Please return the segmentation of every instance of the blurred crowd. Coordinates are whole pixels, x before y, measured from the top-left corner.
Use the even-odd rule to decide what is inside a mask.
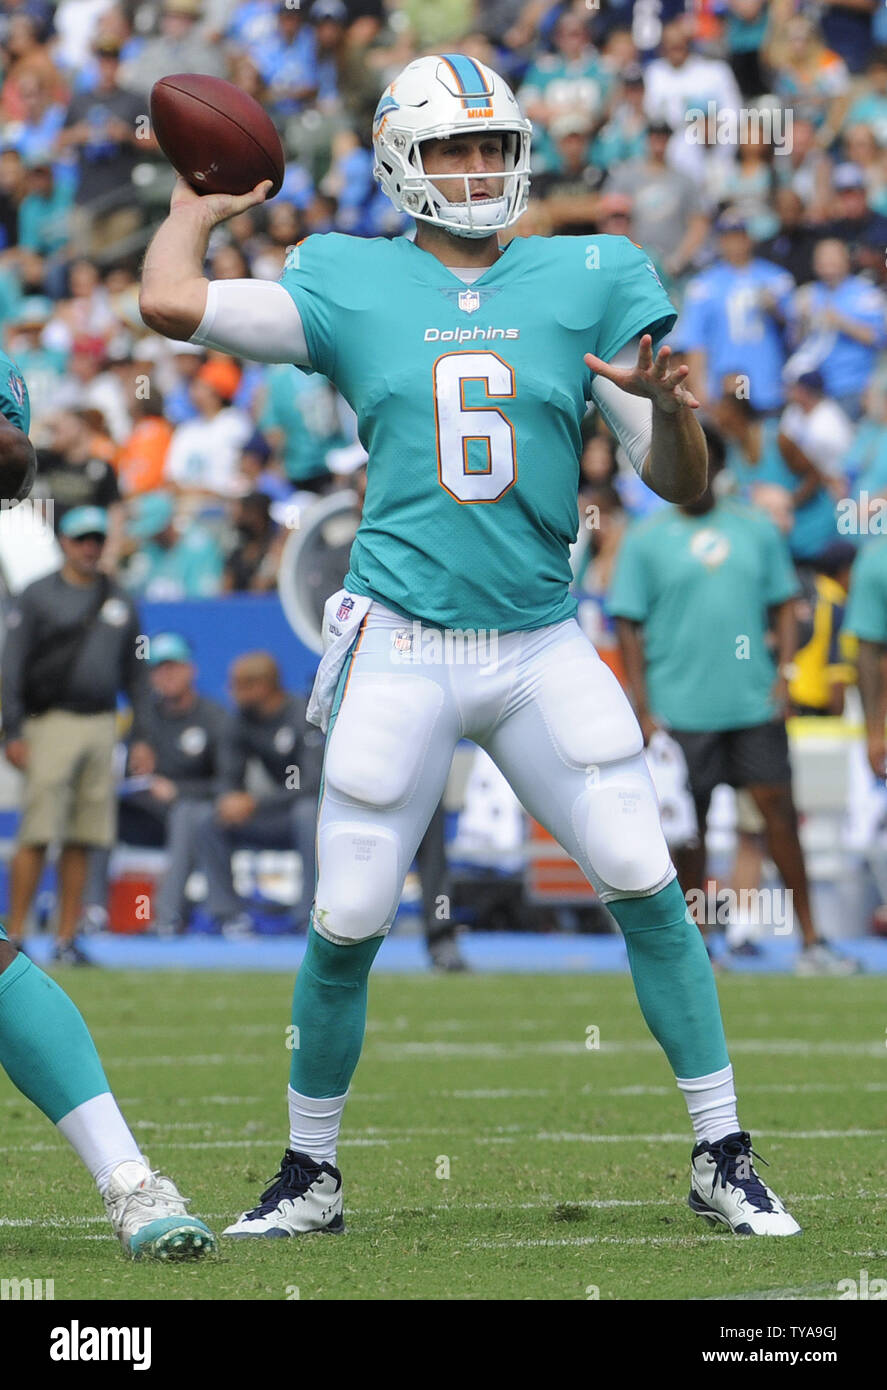
[[[887,9],[849,3],[805,5],[792,0],[702,0],[694,5],[640,0],[288,0],[5,0],[0,9],[0,336],[29,382],[41,495],[53,498],[56,525],[73,506],[101,505],[111,517],[103,564],[138,598],[179,598],[273,589],[287,528],[303,503],[345,484],[362,459],[352,413],[324,378],[232,359],[145,331],[137,307],[139,263],[151,231],[164,216],[174,176],[154,141],[147,112],[150,87],[163,74],[184,70],[228,77],[262,101],[280,131],[288,161],[283,189],[276,199],[215,229],[206,270],[212,276],[278,278],[288,248],[312,231],[391,236],[409,230],[372,181],[371,118],[381,90],[413,56],[451,48],[466,52],[506,74],[535,126],[531,202],[514,235],[622,233],[645,246],[681,313],[671,346],[686,357],[714,447],[723,451],[732,490],[776,519],[801,567],[814,565],[844,536],[841,501],[857,504],[851,545],[878,531],[859,522],[887,493],[887,268]],[[587,422],[580,513],[593,504],[606,519],[593,535],[585,583],[603,594],[621,528],[656,505],[593,416]]]

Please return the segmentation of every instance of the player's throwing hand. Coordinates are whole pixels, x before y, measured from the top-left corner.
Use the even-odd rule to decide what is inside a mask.
[[[178,176],[171,196],[170,209],[171,213],[183,208],[191,210],[198,208],[212,226],[239,214],[251,207],[264,202],[273,184],[270,179],[261,180],[250,192],[240,195],[220,193],[216,194],[199,194],[186,181],[183,177]]]
[[[676,413],[684,404],[696,410],[700,403],[683,384],[690,370],[685,364],[674,370],[668,370],[671,350],[668,346],[661,347],[654,361],[651,335],[645,334],[640,338],[637,363],[634,368],[617,367],[604,361],[590,353],[585,354],[584,361],[593,371],[607,379],[627,393],[651,399],[658,408],[668,413]]]

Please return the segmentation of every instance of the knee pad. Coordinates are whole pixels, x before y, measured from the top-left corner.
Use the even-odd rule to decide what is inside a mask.
[[[389,928],[399,900],[405,871],[401,862],[401,845],[398,837],[390,830],[370,824],[340,821],[322,828],[319,838],[319,856],[320,868],[313,917],[315,927],[320,934],[335,943],[353,943],[370,938]]]
[[[324,784],[354,801],[377,808],[404,805],[415,789],[444,699],[443,689],[429,678],[399,673],[369,673],[352,677],[328,744],[324,769]]]
[[[555,649],[556,660],[548,664],[540,680],[537,693],[538,704],[551,737],[561,757],[568,765],[588,769],[603,761],[610,762],[642,753],[643,740],[639,725],[627,697],[614,675],[584,638],[578,638]]]
[[[640,755],[611,764],[602,764],[590,770],[586,790],[579,798],[573,810],[574,828],[596,874],[607,888],[622,892],[641,892],[656,887],[670,871],[671,859],[661,826],[658,802],[645,760]]]

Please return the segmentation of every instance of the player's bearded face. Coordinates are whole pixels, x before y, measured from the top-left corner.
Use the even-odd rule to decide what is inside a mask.
[[[424,142],[421,147],[422,163],[433,184],[450,203],[464,203],[470,198],[478,201],[503,197],[505,179],[496,176],[505,170],[504,141],[502,135],[478,134]]]

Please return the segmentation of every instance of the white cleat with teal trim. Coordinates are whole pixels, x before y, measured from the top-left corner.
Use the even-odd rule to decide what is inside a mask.
[[[126,1252],[136,1259],[145,1257],[170,1261],[194,1260],[214,1252],[216,1248],[215,1236],[202,1221],[188,1214],[186,1202],[171,1180],[135,1161],[128,1161],[119,1165],[112,1174],[104,1200],[114,1231]]]

